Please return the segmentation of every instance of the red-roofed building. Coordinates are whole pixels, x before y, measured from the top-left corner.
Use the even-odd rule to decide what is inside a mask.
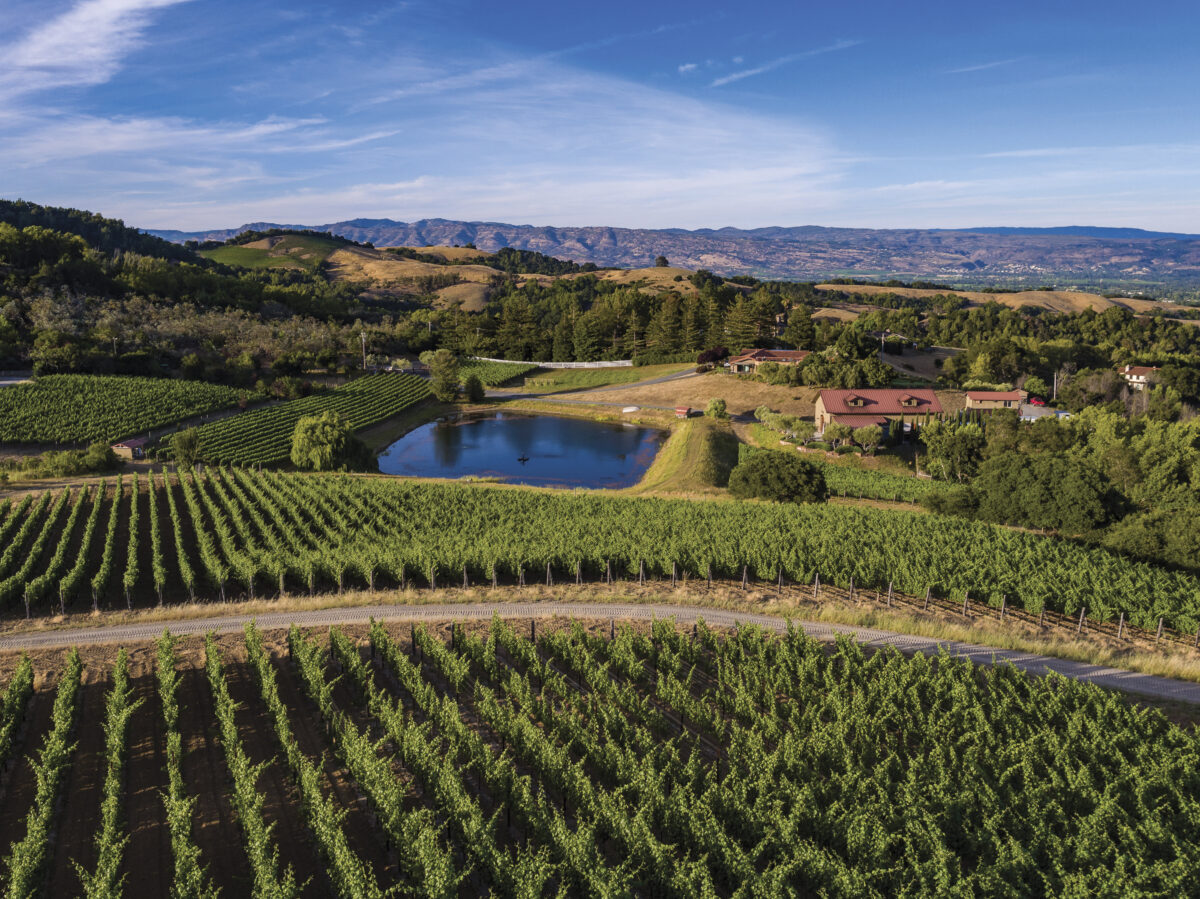
[[[1028,397],[1028,393],[1023,390],[999,391],[975,391],[966,391],[966,408],[982,410],[1009,409],[1019,410]]]
[[[728,363],[729,368],[736,373],[756,373],[758,365],[768,362],[785,365],[796,365],[810,355],[810,351],[804,350],[789,350],[755,349],[753,350],[743,350],[741,354],[731,358]]]
[[[1126,365],[1119,372],[1132,390],[1145,390],[1147,386],[1156,382],[1159,368],[1155,366],[1136,366]]]
[[[112,450],[119,458],[132,460],[145,458],[144,448],[148,441],[146,438],[133,438],[112,445]]]
[[[815,405],[815,420],[817,432],[822,434],[829,423],[836,422],[855,428],[878,423],[887,431],[891,423],[910,423],[929,414],[940,414],[944,410],[932,389],[827,389],[821,391]]]

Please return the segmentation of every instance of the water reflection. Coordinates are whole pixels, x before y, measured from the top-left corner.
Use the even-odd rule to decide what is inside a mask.
[[[457,478],[466,476],[493,477],[515,483],[558,486],[618,488],[634,485],[649,466],[666,436],[666,431],[624,424],[503,412],[433,422],[417,428],[389,447],[379,458],[380,470],[390,475]]]

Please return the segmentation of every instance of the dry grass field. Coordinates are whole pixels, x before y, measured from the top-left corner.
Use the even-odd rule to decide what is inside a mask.
[[[442,258],[448,262],[455,262],[485,258],[488,254],[484,251],[463,247],[439,246],[430,246],[428,247],[400,247],[396,249],[410,249],[423,254]],[[390,249],[385,246],[379,249]]]
[[[702,412],[711,398],[723,398],[726,402],[729,415],[736,416],[751,412],[763,404],[786,414],[812,417],[818,389],[810,387],[792,387],[771,385],[723,373],[712,373],[699,376],[645,386],[632,385],[629,389],[573,393],[572,399],[605,403],[622,403],[632,405],[668,406],[685,405]]]
[[[1165,304],[1157,301],[1129,298],[1111,299],[1095,294],[1073,291],[1025,291],[1014,293],[990,293],[966,290],[945,290],[890,287],[879,285],[853,285],[819,284],[817,290],[851,292],[862,295],[891,293],[907,297],[927,297],[950,293],[965,298],[974,306],[994,302],[1015,308],[1034,307],[1062,313],[1072,313],[1092,309],[1099,311],[1114,307],[1123,307],[1140,314],[1159,312],[1171,313],[1175,308],[1172,304]]]

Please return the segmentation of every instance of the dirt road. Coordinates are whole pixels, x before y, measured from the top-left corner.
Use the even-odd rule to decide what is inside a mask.
[[[284,629],[293,623],[306,627],[365,623],[373,617],[383,621],[477,619],[498,615],[504,618],[570,617],[628,619],[674,618],[681,624],[689,624],[700,618],[713,625],[753,624],[779,632],[786,628],[786,622],[778,617],[718,609],[667,605],[606,603],[532,602],[528,603],[463,603],[375,606],[271,614],[256,617],[258,627],[263,630]],[[966,643],[900,634],[876,629],[798,620],[794,625],[815,639],[831,642],[841,633],[870,646],[892,646],[903,652],[933,654],[942,650],[983,665],[1003,661],[1032,674],[1043,675],[1053,672],[1072,679],[1153,698],[1200,705],[1200,684],[1033,654]],[[154,640],[163,632],[164,622],[106,627],[66,629],[1,638],[0,651],[115,643],[129,646]],[[175,621],[167,625],[175,635],[239,632],[251,616],[227,616]]]

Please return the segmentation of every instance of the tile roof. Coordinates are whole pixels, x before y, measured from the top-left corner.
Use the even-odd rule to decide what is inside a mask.
[[[941,413],[944,409],[931,389],[855,389],[827,389],[820,392],[820,398],[827,413],[834,415],[872,415]],[[913,404],[905,405],[905,400],[916,400]],[[852,400],[861,400],[861,404],[856,402],[852,404]]]

